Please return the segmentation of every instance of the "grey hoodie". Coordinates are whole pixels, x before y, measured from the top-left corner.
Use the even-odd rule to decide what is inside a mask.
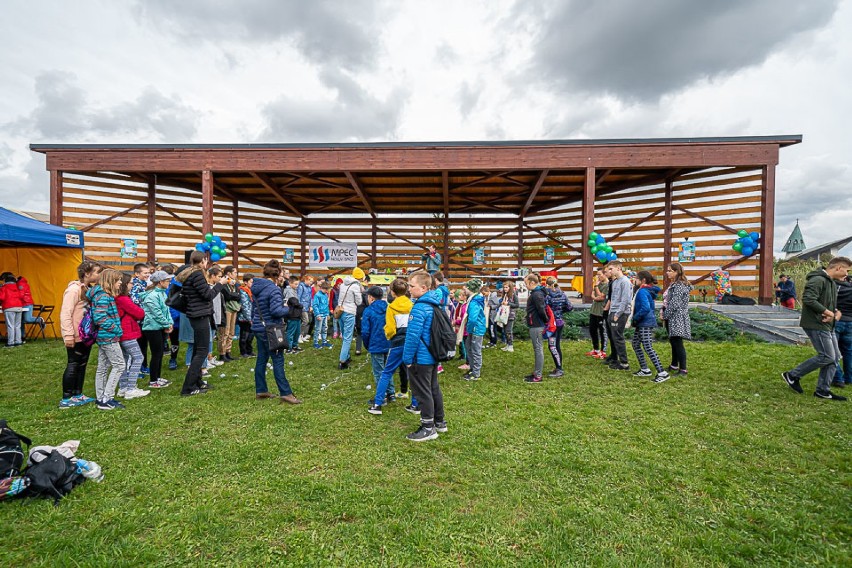
[[[632,286],[628,277],[623,275],[611,283],[612,294],[609,314],[614,319],[624,314],[630,314],[631,310],[632,296]]]

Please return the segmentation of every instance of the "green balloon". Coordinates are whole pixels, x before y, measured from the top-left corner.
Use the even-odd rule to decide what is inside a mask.
[[[600,247],[596,245],[591,247],[591,254],[594,255],[601,249],[598,248]]]
[[[749,236],[749,232],[743,229],[742,229],[737,232],[738,237],[743,238]]]
[[[596,240],[590,239],[587,241],[587,245],[590,247],[595,246],[596,242],[594,241]]]
[[[736,242],[732,245],[732,249],[738,252],[740,252],[741,251],[743,247],[742,243],[738,242]]]
[[[212,241],[214,237],[212,233],[207,233],[205,236],[205,241],[208,242],[212,242]]]
[[[217,254],[221,255],[222,251],[218,246],[215,246],[211,247],[211,253],[213,254]]]
[[[604,249],[607,253],[611,253],[613,251],[613,247],[608,245],[607,244],[604,248]]]
[[[589,236],[590,241],[591,240],[596,240],[599,235],[599,234],[595,232],[591,232]]]

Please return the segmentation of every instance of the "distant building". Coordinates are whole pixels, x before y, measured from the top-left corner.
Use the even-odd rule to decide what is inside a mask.
[[[848,237],[806,249],[796,254],[792,255],[788,254],[787,258],[797,258],[803,260],[818,260],[823,254],[829,254],[833,257],[838,256],[841,250],[852,241],[852,234]]]
[[[803,237],[799,226],[798,219],[797,220],[796,225],[782,250],[787,255],[784,257],[788,259],[797,255],[806,249]]]

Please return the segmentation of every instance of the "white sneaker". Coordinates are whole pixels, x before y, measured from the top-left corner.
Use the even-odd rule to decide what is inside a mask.
[[[214,358],[215,359],[208,359],[208,364],[216,367],[220,366],[225,363],[224,362],[218,359]]]
[[[514,350],[513,345],[507,345],[503,350],[507,352],[514,352]]]
[[[124,389],[120,389],[117,394],[116,396],[120,398],[125,398],[127,393],[135,389],[131,389],[128,390]]]
[[[150,391],[137,388],[133,388],[125,393],[124,398],[128,400],[142,397],[147,396],[150,392]]]

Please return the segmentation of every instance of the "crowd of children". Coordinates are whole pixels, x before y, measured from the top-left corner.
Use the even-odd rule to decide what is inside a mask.
[[[337,369],[346,370],[351,361],[352,342],[356,340],[356,354],[360,354],[362,343],[369,356],[376,389],[366,411],[379,416],[388,403],[412,396],[406,410],[420,416],[420,427],[407,437],[413,441],[432,440],[447,428],[438,376],[443,369],[432,348],[434,317],[443,317],[454,332],[463,380],[477,381],[483,378],[483,350],[504,342],[503,351],[514,352],[513,327],[520,304],[514,282],[495,290],[475,277],[451,293],[442,273],[415,272],[406,279],[397,278],[386,288],[370,286],[360,267],[337,281],[292,276],[274,260],[263,267],[263,275],[243,274],[241,284],[234,266],[211,266],[203,253],[193,253],[190,264],[182,267],[135,265],[133,277],[88,261],[78,267],[78,278],[67,286],[59,319],[67,353],[60,409],[92,403],[104,411],[124,407],[117,399],[130,400],[171,385],[161,374],[164,356],[169,353],[169,369],[176,369],[180,343],[186,344],[187,373],[181,395],[192,396],[210,391],[208,368],[232,361],[233,338],[238,337],[240,358],[257,357],[255,368],[256,398],[278,398],[282,403],[299,404],[286,378],[283,355],[302,352],[301,343],[311,342],[314,349],[334,349],[327,333],[333,324],[333,339],[342,338]],[[683,341],[691,338],[688,309],[691,287],[679,263],[671,263],[666,274],[671,283],[663,292],[660,314],[668,333],[672,363],[665,368],[652,342],[658,319],[655,302],[661,290],[650,271],[626,275],[620,262],[614,260],[595,273],[589,321],[592,349],[587,353],[617,371],[630,371],[624,331],[633,326],[632,346],[639,368],[632,374],[661,383],[675,376],[687,377],[687,354]],[[523,379],[530,384],[544,381],[544,347],[546,343],[555,367],[545,376],[556,379],[566,374],[561,342],[565,314],[573,308],[557,281],[530,273],[523,280],[528,293],[525,312],[534,355],[533,371]],[[23,307],[20,279],[8,274],[0,292],[5,311]],[[84,396],[82,387],[92,343],[99,346],[94,399]],[[284,350],[269,349],[269,326],[280,326],[288,341]],[[808,370],[807,365],[784,374],[785,381],[797,392],[798,381]],[[270,360],[279,395],[269,393],[265,376]],[[818,392],[828,392],[826,378],[821,377]],[[393,384],[396,372],[400,375],[399,389]]]

